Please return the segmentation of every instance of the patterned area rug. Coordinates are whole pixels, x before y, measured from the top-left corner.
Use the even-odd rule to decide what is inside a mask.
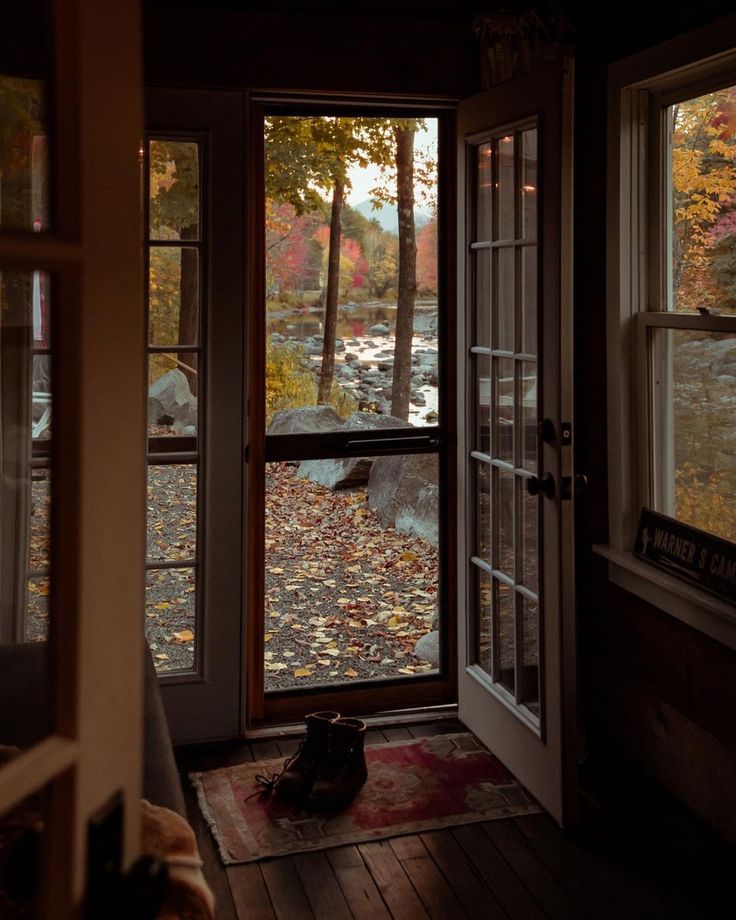
[[[257,794],[256,774],[270,775],[281,770],[283,759],[238,765],[189,775],[197,791],[199,804],[217,842],[224,865],[242,863],[269,857],[362,842],[456,825],[533,813],[542,811],[495,757],[468,732],[367,746],[368,781],[348,808],[336,813],[309,812],[273,797],[264,800]]]

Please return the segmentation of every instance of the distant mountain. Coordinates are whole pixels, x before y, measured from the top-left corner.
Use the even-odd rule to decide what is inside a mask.
[[[395,205],[380,205],[375,209],[369,199],[352,206],[351,207],[370,220],[374,219],[378,221],[384,230],[398,236],[398,219]],[[415,209],[415,225],[417,230],[419,230],[432,220],[431,215]]]

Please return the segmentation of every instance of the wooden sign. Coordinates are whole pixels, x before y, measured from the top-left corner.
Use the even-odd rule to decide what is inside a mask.
[[[646,508],[642,507],[634,552],[636,556],[696,585],[704,588],[732,602],[736,602],[736,544],[722,539]]]

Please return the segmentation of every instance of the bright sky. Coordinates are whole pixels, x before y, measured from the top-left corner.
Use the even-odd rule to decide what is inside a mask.
[[[354,206],[368,199],[371,188],[375,187],[380,176],[380,168],[371,166],[365,169],[355,167],[348,172],[352,185],[352,190],[348,193],[347,200],[349,204]],[[427,129],[418,131],[415,140],[415,151],[428,150],[431,157],[436,161],[437,157],[437,118],[426,118]]]

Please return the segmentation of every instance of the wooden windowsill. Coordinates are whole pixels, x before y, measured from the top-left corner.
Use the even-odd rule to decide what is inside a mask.
[[[736,606],[647,563],[635,557],[633,553],[619,550],[604,543],[593,546],[595,552],[608,560],[609,578],[615,584],[732,649],[736,649]]]

